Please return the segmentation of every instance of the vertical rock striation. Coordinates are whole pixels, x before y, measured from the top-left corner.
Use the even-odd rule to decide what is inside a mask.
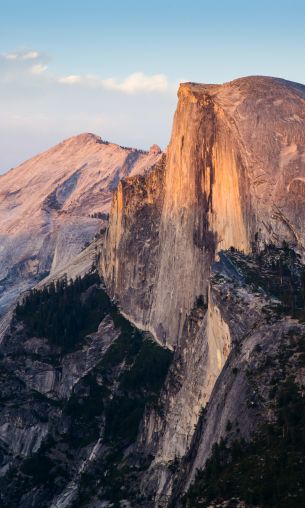
[[[153,273],[149,273],[149,284],[139,284],[138,255],[143,246],[141,231],[135,237],[133,229],[129,229],[130,221],[125,224],[115,218],[118,213],[132,217],[135,205],[135,214],[139,214],[139,206],[131,199],[133,182],[129,180],[128,189],[120,188],[114,202],[113,215],[108,236],[108,250],[119,254],[111,257],[106,253],[103,269],[108,286],[131,318],[152,330],[158,340],[172,348],[178,344],[186,317],[198,296],[206,292],[209,269],[216,252],[231,246],[246,252],[264,243],[287,241],[303,253],[304,221],[304,198],[305,164],[304,139],[305,115],[304,110],[305,88],[301,85],[275,78],[261,77],[248,77],[221,85],[181,84],[179,91],[179,100],[174,120],[172,135],[167,152],[163,178],[159,180],[159,189],[150,194],[150,207],[154,204],[155,194],[158,213],[154,217],[154,228],[159,231],[159,247],[151,257],[155,259]],[[140,214],[143,235],[152,227],[147,216]],[[129,269],[128,282],[133,295],[127,298],[126,263],[127,256],[129,268],[133,264],[133,276]],[[123,247],[133,236],[133,252],[127,252]],[[146,298],[148,285],[150,294],[149,307]],[[119,206],[127,207],[127,211],[117,212]],[[135,194],[138,181],[134,180]],[[143,179],[141,194],[146,184]]]
[[[154,505],[166,504],[172,488],[172,466],[188,449],[201,408],[206,405],[231,348],[231,333],[223,309],[218,307],[211,292],[208,299],[210,267],[218,252],[233,247],[246,253],[270,243],[280,244],[285,240],[304,256],[305,235],[304,224],[305,204],[303,187],[305,180],[305,86],[275,78],[249,77],[221,85],[182,84],[170,142],[164,162],[149,175],[122,183],[115,196],[101,269],[112,296],[117,299],[122,310],[139,327],[149,330],[160,343],[175,350],[174,360],[160,399],[161,412],[151,410],[145,417],[138,443],[155,457],[148,472],[143,478],[142,490],[154,496]],[[227,260],[226,271],[233,270]]]
[[[139,440],[140,449],[154,458],[142,481],[141,487],[143,494],[153,497],[156,506],[160,504],[166,506],[173,487],[173,473],[190,445],[192,440],[198,419],[203,408],[207,403],[217,378],[221,371],[229,354],[231,346],[231,339],[229,329],[211,295],[208,307],[197,302],[185,323],[182,333],[183,338],[175,351],[174,359],[159,401],[158,410],[147,410]]]
[[[164,154],[158,163],[148,174],[122,180],[114,197],[110,217],[110,222],[106,240],[107,246],[101,259],[101,269],[105,279],[108,283],[108,289],[113,296],[120,296],[120,301],[123,313],[133,321],[138,323],[139,328],[144,328],[151,331],[155,337],[154,329],[149,324],[150,311],[153,305],[155,280],[157,276],[160,248],[159,226],[163,200],[164,171],[165,157]],[[138,313],[133,313],[136,307]]]

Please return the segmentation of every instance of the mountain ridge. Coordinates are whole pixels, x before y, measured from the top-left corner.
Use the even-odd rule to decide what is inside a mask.
[[[65,264],[75,255],[104,227],[113,194],[121,178],[134,174],[144,174],[159,158],[161,151],[155,144],[149,152],[124,147],[104,141],[97,135],[85,133],[70,138],[25,162],[1,176],[0,203],[0,234],[2,246],[0,254],[0,278],[2,285],[0,297],[6,306],[18,296],[18,285],[21,281],[23,290],[27,272],[30,285],[48,271],[55,271]],[[11,282],[16,281],[15,291]]]

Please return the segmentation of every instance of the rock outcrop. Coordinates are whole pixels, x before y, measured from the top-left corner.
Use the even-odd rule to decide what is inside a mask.
[[[174,476],[174,492],[169,506],[181,506],[181,499],[183,494],[195,480],[197,471],[203,468],[208,458],[212,455],[215,443],[224,443],[227,448],[235,442],[241,443],[261,436],[262,430],[276,422],[279,412],[277,397],[281,397],[281,389],[294,386],[304,401],[305,359],[303,353],[304,348],[305,330],[303,315],[304,311],[304,300],[300,283],[300,279],[304,266],[286,246],[282,249],[271,246],[258,255],[246,256],[236,251],[221,252],[220,261],[213,266],[210,283],[213,299],[227,323],[231,338],[231,352],[215,384],[207,405],[201,415],[188,452],[179,465]],[[214,504],[199,498],[184,505],[190,508],[200,506],[214,506]],[[266,458],[260,451],[261,455],[254,460],[255,468],[259,471]],[[285,405],[293,405],[287,394],[281,402],[280,411],[289,411]],[[296,490],[289,482],[285,485],[283,495],[290,497],[289,490]],[[286,296],[289,286],[296,302],[295,309],[291,298]],[[214,495],[218,500],[215,505],[219,506],[223,495],[215,492]],[[271,470],[276,472],[276,464],[270,458]],[[285,268],[284,277],[278,268],[282,263]],[[250,473],[242,472],[241,476],[245,474],[245,482],[249,481]],[[230,502],[229,488],[223,501]],[[260,479],[266,480],[262,467]],[[304,402],[297,411],[298,415],[304,408]],[[261,500],[257,506],[265,506],[265,501]],[[238,481],[234,490],[238,492]],[[304,496],[304,491],[300,490],[300,496]],[[294,506],[302,504],[296,500]],[[278,506],[276,500],[272,506]],[[299,442],[296,447],[303,446]]]
[[[164,174],[155,198],[160,218],[154,218],[154,228],[159,231],[159,249],[157,254],[150,253],[154,267],[153,280],[149,281],[150,303],[147,307],[147,285],[139,284],[138,263],[144,249],[140,232],[133,242],[135,255],[129,252],[127,269],[123,246],[134,234],[117,216],[127,213],[131,216],[133,204],[130,199],[132,182],[128,185],[128,189],[120,188],[114,202],[108,238],[107,250],[119,254],[105,261],[103,270],[109,287],[114,295],[121,301],[122,309],[145,328],[151,329],[158,340],[173,348],[179,342],[185,319],[198,296],[206,293],[209,268],[216,252],[233,246],[246,252],[265,243],[287,241],[303,252],[304,225],[301,218],[304,213],[304,201],[301,189],[305,176],[304,133],[305,119],[304,110],[305,88],[301,85],[274,78],[252,77],[240,79],[224,85],[200,85],[189,83],[180,85],[178,106],[175,116],[171,141],[167,152]],[[132,292],[132,308],[127,293],[126,277]],[[134,274],[130,273],[131,262],[134,267]],[[124,208],[118,213],[118,205]],[[153,195],[149,206],[153,206]]]
[[[107,142],[92,134],[82,134],[67,140],[0,176],[0,316],[22,291],[35,283],[49,272],[54,273],[65,265],[105,226],[113,194],[121,178],[131,175],[144,174],[156,161],[160,156],[160,149],[154,145],[149,153],[124,147]]]
[[[168,503],[173,478],[171,465],[185,454],[190,445],[192,430],[198,421],[200,410],[207,402],[231,349],[232,337],[226,313],[220,309],[209,287],[210,269],[219,252],[232,246],[246,253],[259,251],[266,245],[273,243],[280,245],[285,241],[304,257],[304,222],[305,204],[302,188],[305,177],[305,87],[285,80],[265,77],[248,77],[221,85],[182,84],[170,142],[162,176],[159,167],[141,180],[141,195],[146,197],[140,204],[137,198],[139,183],[131,179],[119,188],[114,199],[106,241],[106,249],[100,267],[111,295],[116,298],[122,311],[139,327],[150,331],[158,342],[175,351],[173,363],[162,394],[162,416],[147,413],[140,438],[142,445],[154,455],[154,460],[142,484],[143,493],[149,491],[154,498],[154,506]],[[208,308],[198,312],[198,301],[203,301]],[[155,184],[151,193],[152,178]]]
[[[26,303],[18,306],[10,326],[0,346],[0,505],[6,508],[47,507],[64,508],[79,506],[97,506],[103,500],[105,506],[111,506],[113,501],[125,500],[125,505],[139,496],[138,479],[145,464],[138,465],[139,460],[133,451],[139,424],[146,406],[153,405],[157,399],[171,359],[171,353],[157,345],[148,334],[141,333],[122,317],[105,292],[97,274],[92,272],[68,285],[63,278],[43,293],[31,292]],[[56,339],[52,333],[52,326],[35,336],[32,317],[36,313],[36,324],[43,325],[49,318],[53,323],[63,318],[65,322]],[[85,308],[83,326],[76,337],[69,323],[77,319],[74,304],[80,311]],[[34,304],[38,293],[45,298],[44,307]],[[37,319],[37,312],[44,312],[43,308],[49,310],[48,316]],[[65,315],[59,318],[58,299],[60,307],[65,306]],[[69,342],[63,337],[67,337],[67,326],[72,332]]]

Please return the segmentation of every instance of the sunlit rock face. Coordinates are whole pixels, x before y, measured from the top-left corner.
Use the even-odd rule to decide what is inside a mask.
[[[148,152],[123,147],[107,142],[92,134],[82,134],[67,140],[0,176],[0,313],[22,290],[49,271],[54,272],[58,270],[73,258],[94,235],[102,228],[110,208],[113,193],[122,177],[145,173],[160,156],[160,149],[155,146]]]
[[[150,283],[140,284],[142,250],[149,249],[148,237],[144,243],[139,230],[136,236],[129,227],[130,221],[118,220],[117,215],[133,217],[133,200],[129,199],[133,182],[129,182],[128,189],[120,188],[114,202],[108,240],[109,249],[117,254],[105,260],[104,271],[109,286],[126,313],[140,325],[151,330],[159,341],[173,347],[179,343],[185,319],[198,295],[206,293],[209,267],[217,251],[233,246],[246,252],[267,242],[288,242],[303,252],[304,224],[304,194],[302,187],[305,183],[305,112],[304,108],[305,88],[301,85],[274,78],[260,77],[248,77],[222,85],[200,85],[189,83],[180,85],[178,104],[164,170],[159,189],[155,191],[158,213],[154,220],[154,227],[158,232],[159,239],[150,255],[153,271],[145,269]],[[133,250],[128,253],[121,247],[133,238]],[[152,226],[142,215],[143,231]],[[126,298],[126,275],[132,296]],[[154,197],[150,195],[150,207],[154,206]],[[137,214],[140,207],[134,206]]]
[[[174,360],[161,396],[161,413],[148,411],[139,438],[139,446],[155,457],[141,484],[141,490],[153,497],[152,506],[166,505],[172,490],[172,465],[176,458],[181,458],[189,448],[200,411],[207,403],[232,347],[232,336],[224,306],[219,306],[209,286],[210,269],[219,252],[232,247],[245,252],[260,249],[266,244],[287,242],[303,255],[305,202],[303,188],[305,180],[305,86],[278,79],[263,77],[248,77],[222,85],[182,84],[169,147],[161,165],[140,180],[130,179],[119,187],[114,199],[106,241],[106,251],[101,261],[101,269],[110,292],[117,299],[122,310],[138,326],[150,331],[159,342],[175,350]],[[207,307],[204,311],[197,306],[201,294]]]

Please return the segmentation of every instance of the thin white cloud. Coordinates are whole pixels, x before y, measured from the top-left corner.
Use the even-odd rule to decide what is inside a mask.
[[[3,58],[7,60],[16,60],[18,57],[19,56],[15,53],[9,53],[2,55]]]
[[[41,74],[46,71],[48,67],[46,65],[38,64],[31,67],[31,73],[35,75],[37,75]]]
[[[19,52],[5,53],[0,56],[5,60],[12,61],[21,60],[19,61],[35,60],[41,57],[41,53],[35,50],[32,50],[28,51],[23,51]]]
[[[63,84],[72,85],[76,84],[80,84],[83,82],[83,78],[79,75],[67,75],[69,76],[62,77],[57,80],[58,83]]]
[[[43,80],[52,83],[56,83],[66,86],[76,86],[93,89],[101,89],[126,94],[156,93],[173,92],[176,88],[176,84],[170,82],[165,74],[153,74],[149,75],[139,71],[130,74],[124,78],[120,79],[113,77],[105,78],[97,75],[89,74],[74,74],[59,76],[51,72],[47,65],[49,60],[47,55],[31,48],[30,50],[16,51],[4,54],[0,54],[0,64],[1,68],[0,81],[4,82],[15,81],[21,78],[26,79],[30,76],[32,80],[43,76]]]
[[[31,51],[24,53],[21,58],[24,60],[34,60],[40,57],[40,53],[37,51]]]
[[[162,92],[166,91],[170,88],[167,77],[163,74],[147,75],[141,72],[135,72],[126,77],[124,80],[120,81],[114,78],[101,79],[93,75],[70,75],[57,79],[58,83],[68,85],[80,85],[97,87],[101,87],[105,89],[130,94],[142,92]]]
[[[120,91],[126,93],[149,92],[162,92],[168,90],[168,81],[167,77],[163,74],[147,75],[141,72],[135,72],[122,81],[121,82],[117,80],[112,78],[108,79],[102,81],[103,86],[107,89]]]

